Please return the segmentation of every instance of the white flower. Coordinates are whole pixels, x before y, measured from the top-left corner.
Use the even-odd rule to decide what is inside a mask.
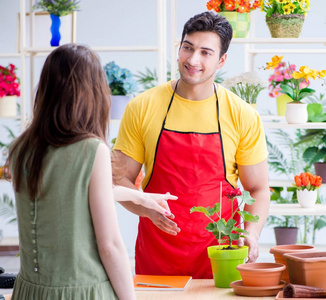
[[[240,97],[248,103],[256,103],[257,97],[260,92],[266,87],[268,86],[268,82],[262,80],[256,72],[244,72],[239,75],[225,80],[222,85],[229,89]]]

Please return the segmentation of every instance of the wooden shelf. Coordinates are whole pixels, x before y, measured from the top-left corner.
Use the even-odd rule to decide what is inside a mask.
[[[326,122],[321,123],[313,122],[306,123],[302,124],[289,124],[285,122],[281,121],[282,122],[263,122],[264,128],[267,129],[326,129]]]
[[[315,216],[322,215],[326,215],[326,205],[324,204],[317,204],[312,208],[303,208],[298,204],[271,204],[270,206],[269,215],[274,215],[272,216],[279,215],[289,215],[294,216],[311,215]]]

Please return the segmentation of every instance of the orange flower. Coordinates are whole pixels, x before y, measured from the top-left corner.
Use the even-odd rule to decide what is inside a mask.
[[[297,174],[294,178],[295,182],[298,187],[302,186],[302,184],[301,177],[298,175]]]
[[[233,11],[235,8],[235,1],[233,0],[224,0],[225,6],[228,11]]]
[[[308,186],[309,182],[309,179],[306,173],[301,173],[300,175],[301,177],[302,185],[307,186]]]
[[[317,177],[314,184],[315,187],[320,187],[322,183],[322,178],[319,176],[314,175]]]

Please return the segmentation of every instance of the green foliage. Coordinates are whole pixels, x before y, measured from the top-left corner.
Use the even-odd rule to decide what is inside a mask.
[[[0,216],[6,218],[8,223],[16,223],[17,221],[16,211],[14,201],[6,194],[4,194],[2,198],[0,196]]]
[[[250,212],[244,211],[240,211],[241,204],[251,205],[255,203],[255,199],[253,199],[248,191],[243,191],[241,195],[230,199],[231,203],[231,207],[233,207],[233,201],[237,198],[241,200],[236,211],[232,212],[230,219],[226,221],[224,218],[220,218],[221,214],[220,210],[221,208],[220,203],[215,203],[214,207],[205,207],[199,206],[190,208],[190,213],[196,212],[203,213],[211,221],[205,229],[213,234],[218,241],[219,244],[223,242],[228,241],[229,247],[232,247],[232,241],[237,241],[240,237],[244,237],[250,233],[240,227],[245,222],[253,222],[257,223],[259,219],[259,216],[253,216]],[[236,225],[236,220],[233,218],[236,213],[240,215],[240,224]],[[219,220],[215,222],[211,217],[216,214]]]
[[[326,120],[326,113],[323,112],[323,108],[322,104],[318,103],[310,103],[307,105],[308,117],[308,121],[311,122],[325,122]]]
[[[64,16],[70,14],[70,13],[79,9],[79,2],[81,1],[73,0],[41,0],[39,1],[35,1],[33,8],[35,10],[40,10],[47,11],[51,14],[59,16]]]

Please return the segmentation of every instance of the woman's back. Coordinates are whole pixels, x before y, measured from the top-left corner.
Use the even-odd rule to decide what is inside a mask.
[[[56,148],[49,145],[42,166],[42,193],[33,202],[29,200],[27,190],[26,177],[24,176],[19,193],[16,193],[16,200],[19,228],[21,268],[13,294],[13,299],[110,299],[110,294],[114,299],[114,293],[99,256],[88,201],[88,189],[97,149],[100,142],[98,139],[93,138],[82,140],[70,145]],[[15,156],[11,162],[15,163]]]

